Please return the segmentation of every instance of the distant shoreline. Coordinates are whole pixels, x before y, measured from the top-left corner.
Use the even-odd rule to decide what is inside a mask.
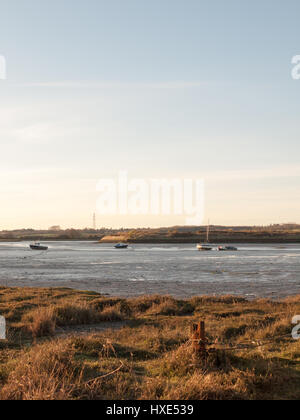
[[[22,239],[0,239],[0,243],[17,243],[37,241],[38,240],[44,242],[93,242],[97,244],[114,244],[118,242],[124,242],[130,244],[179,244],[190,244],[205,243],[206,241],[201,238],[183,238],[179,240],[177,239],[166,238],[156,239],[145,238],[137,240],[132,240],[128,241],[120,236],[119,240],[114,240],[104,239],[100,240],[94,239],[88,239],[76,238],[72,239],[50,238],[42,238],[44,239],[36,238],[30,239],[26,238]],[[280,237],[250,238],[252,237],[246,238],[222,237],[214,238],[212,237],[209,242],[213,244],[300,244],[300,238]]]
[[[206,226],[177,226],[177,227],[150,229],[151,228],[137,229],[106,229],[104,228],[96,230],[90,229],[70,229],[55,231],[24,229],[12,231],[4,231],[0,232],[0,242],[21,242],[38,241],[42,242],[59,241],[92,241],[102,243],[114,243],[123,242],[131,244],[139,243],[150,244],[160,244],[201,243],[206,242]],[[236,226],[210,226],[209,242],[223,244],[238,243],[243,244],[260,243],[264,244],[269,243],[283,244],[294,243],[300,243],[300,225],[273,225],[265,227],[245,226],[238,227]]]

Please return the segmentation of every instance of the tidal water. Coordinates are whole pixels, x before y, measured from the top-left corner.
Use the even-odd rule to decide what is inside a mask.
[[[38,252],[29,250],[29,243],[0,243],[0,285],[9,286],[53,287],[68,287],[83,290],[91,290],[113,296],[135,296],[145,294],[168,294],[179,297],[186,297],[203,294],[218,295],[228,294],[241,295],[251,298],[261,297],[282,298],[289,295],[300,294],[300,245],[295,244],[287,245],[267,244],[235,245],[240,249],[236,252],[220,252],[216,250],[209,252],[198,252],[195,244],[164,245],[142,244],[132,245],[126,250],[114,250],[113,245],[79,241],[77,242],[45,242],[50,247],[47,252]]]

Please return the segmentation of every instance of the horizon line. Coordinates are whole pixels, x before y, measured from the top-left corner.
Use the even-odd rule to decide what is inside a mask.
[[[195,228],[206,227],[208,224],[204,224],[200,225],[174,225],[170,226],[150,227],[114,227],[116,228],[110,227],[102,227],[94,229],[93,227],[87,227],[89,226],[79,228],[71,227],[61,228],[60,231],[71,230],[96,230],[94,231],[101,230],[139,230],[143,229],[152,230],[162,229],[183,228]],[[262,228],[278,226],[287,226],[291,225],[300,226],[300,221],[299,223],[295,222],[286,222],[284,223],[272,223],[265,225],[266,224],[248,225],[232,225],[214,224],[210,224],[210,228],[211,227],[236,228],[247,227],[253,228],[258,227]],[[35,228],[26,228],[4,229],[0,230],[0,232],[9,232],[26,230],[41,231],[51,231],[51,228]]]

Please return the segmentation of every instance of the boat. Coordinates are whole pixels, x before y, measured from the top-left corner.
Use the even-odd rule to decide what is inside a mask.
[[[198,244],[197,247],[198,250],[201,251],[211,251],[212,249],[212,247],[208,244]]]
[[[218,249],[220,251],[236,251],[239,249],[233,246],[219,246]]]
[[[34,244],[30,244],[30,248],[33,250],[38,251],[47,251],[48,249],[48,247],[46,246],[41,245],[39,242],[35,242]]]
[[[206,239],[206,243],[200,244],[197,245],[197,249],[200,251],[211,251],[213,249],[211,245],[209,243],[209,222],[207,226]]]
[[[114,248],[117,249],[127,249],[128,247],[128,245],[123,243],[119,243],[115,245]]]

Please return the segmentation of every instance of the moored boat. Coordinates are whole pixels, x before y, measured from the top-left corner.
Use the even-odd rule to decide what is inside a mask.
[[[206,239],[206,243],[200,244],[197,245],[197,249],[200,251],[211,251],[213,249],[211,245],[209,243],[209,222],[207,226]]]
[[[33,250],[38,251],[47,251],[48,249],[48,247],[46,246],[41,245],[41,244],[37,242],[33,244],[30,244],[30,248]]]
[[[219,246],[218,249],[220,251],[236,251],[239,249],[233,246]]]
[[[124,249],[128,248],[128,244],[120,243],[118,244],[117,244],[113,247],[116,249]]]
[[[212,247],[208,244],[198,244],[197,247],[198,250],[201,251],[211,251],[212,249]]]

